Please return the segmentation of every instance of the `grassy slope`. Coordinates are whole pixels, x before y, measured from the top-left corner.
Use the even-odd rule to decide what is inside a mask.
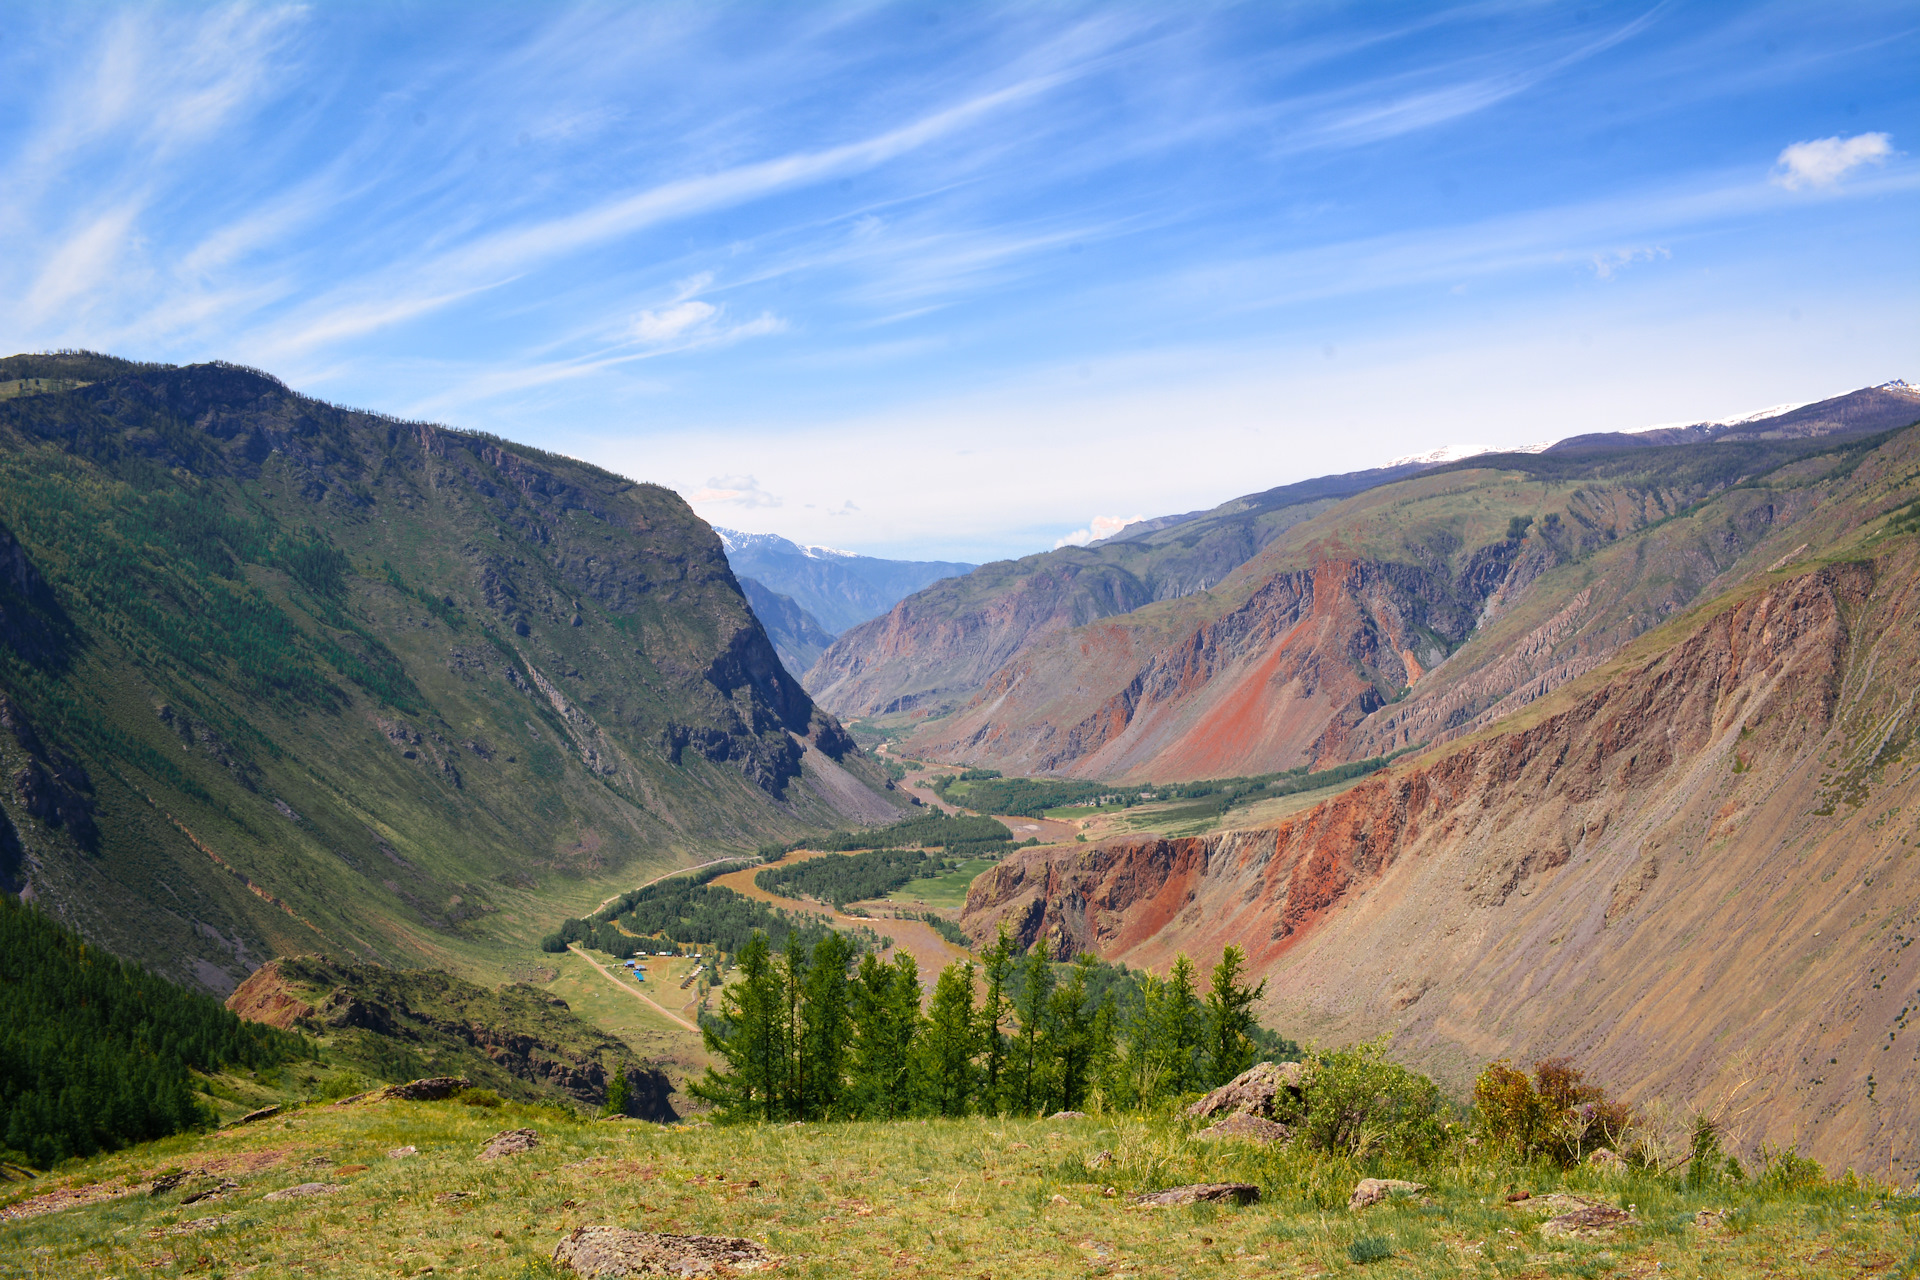
[[[320,951],[401,966],[441,965],[492,981],[525,961],[545,925],[669,867],[844,819],[804,781],[776,777],[790,722],[809,734],[825,726],[775,660],[726,567],[717,539],[673,494],[555,456],[308,402],[257,376],[213,367],[154,371],[113,364],[77,391],[7,399],[0,415],[0,516],[68,628],[36,653],[18,631],[37,616],[4,601],[12,632],[0,646],[0,684],[24,714],[49,769],[63,759],[85,769],[99,841],[90,851],[5,796],[40,903],[95,941],[181,980],[223,990],[269,955]],[[214,592],[243,597],[250,587],[294,631],[288,663],[336,692],[303,698],[265,687],[227,658],[166,641],[135,609],[144,598],[167,620],[192,619]],[[346,556],[340,596],[323,600],[273,555],[228,546],[208,554],[232,562],[224,577],[147,538],[130,514],[164,500],[197,503],[258,532],[267,547],[305,539]],[[316,655],[327,642],[399,673],[399,696],[380,696]],[[106,549],[140,567],[130,595],[96,575]],[[0,764],[11,774],[34,759],[26,738],[0,737]],[[872,763],[849,753],[846,764],[870,784],[881,778]]]
[[[1182,1123],[1101,1117],[1063,1123],[1001,1118],[908,1123],[669,1129],[584,1122],[546,1108],[387,1103],[302,1109],[254,1126],[127,1151],[8,1192],[12,1201],[90,1183],[99,1195],[140,1187],[133,1195],[0,1224],[0,1254],[20,1276],[326,1275],[463,1274],[479,1277],[546,1276],[553,1244],[574,1225],[609,1224],[688,1234],[738,1235],[764,1242],[786,1258],[776,1274],[797,1276],[988,1275],[998,1280],[1066,1275],[1609,1275],[1841,1277],[1913,1266],[1916,1200],[1855,1183],[1776,1193],[1726,1185],[1689,1193],[1667,1181],[1506,1166],[1475,1157],[1421,1169],[1190,1140]],[[1540,1210],[1504,1199],[1514,1186],[1542,1194],[1561,1189],[1634,1208],[1641,1224],[1599,1239],[1546,1239],[1539,1234]],[[1246,1180],[1262,1187],[1263,1203],[1242,1210],[1130,1207],[1124,1195],[1188,1181]],[[172,1167],[215,1167],[241,1185],[222,1199],[182,1207],[178,1193],[148,1198],[144,1182]],[[1427,1196],[1350,1214],[1343,1205],[1357,1177],[1406,1175],[1433,1187]],[[472,1158],[495,1131],[525,1126],[543,1135],[537,1150],[487,1165]],[[265,1193],[313,1179],[341,1187],[330,1196],[268,1204]],[[1359,1268],[1347,1251],[1361,1236],[1384,1242],[1394,1256]],[[1695,1224],[1704,1209],[1735,1211],[1724,1223]],[[1114,1153],[1112,1166],[1092,1171],[1086,1160],[1102,1149]],[[386,1153],[410,1145],[418,1154],[394,1160]]]

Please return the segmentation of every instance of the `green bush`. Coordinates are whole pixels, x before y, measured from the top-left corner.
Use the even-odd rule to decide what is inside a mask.
[[[481,1088],[466,1088],[455,1095],[455,1100],[466,1106],[485,1108],[498,1108],[503,1104],[503,1100],[495,1091]]]
[[[1431,1080],[1386,1059],[1384,1039],[1321,1054],[1312,1060],[1312,1076],[1299,1126],[1301,1138],[1313,1149],[1360,1159],[1389,1152],[1400,1158],[1418,1161],[1432,1157],[1446,1142],[1446,1105],[1438,1086]]]

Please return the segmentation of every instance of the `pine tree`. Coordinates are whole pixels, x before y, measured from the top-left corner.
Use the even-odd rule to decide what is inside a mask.
[[[783,1004],[781,985],[765,934],[756,931],[739,954],[740,980],[723,988],[721,1017],[702,1021],[702,1032],[707,1049],[724,1060],[728,1067],[709,1066],[703,1079],[688,1086],[692,1094],[712,1103],[725,1118],[775,1119],[785,1072],[785,1047],[782,1042]]]
[[[974,1062],[979,1034],[974,1007],[974,966],[970,960],[949,965],[938,977],[916,1056],[919,1068],[923,1109],[937,1115],[954,1117],[967,1115],[973,1098],[979,1069]]]
[[[1044,1056],[1046,1023],[1054,977],[1048,963],[1046,939],[1036,939],[1022,968],[1023,985],[1014,1006],[1018,1026],[1015,1049],[1015,1095],[1019,1111],[1029,1114],[1046,1102],[1047,1066]]]
[[[811,1069],[802,1019],[805,985],[808,973],[807,953],[797,931],[790,931],[787,935],[779,966],[782,1003],[782,1045],[785,1050],[780,1095],[779,1111],[789,1118],[807,1119],[806,1099],[809,1085],[808,1074]]]
[[[1205,1032],[1200,1019],[1201,1006],[1196,989],[1194,965],[1184,953],[1178,953],[1170,970],[1162,1013],[1167,1022],[1161,1032],[1168,1049],[1169,1072],[1167,1091],[1177,1095],[1197,1088],[1200,1078],[1200,1065],[1196,1058]]]
[[[912,1042],[919,1029],[919,982],[916,965],[911,954],[901,950],[891,965],[883,963],[871,952],[864,955],[852,991],[852,1066],[849,1089],[857,1113],[872,1118],[888,1119],[911,1113],[913,1103],[910,1071]]]
[[[1228,1082],[1252,1065],[1256,1051],[1250,1034],[1257,1025],[1251,1007],[1265,991],[1264,979],[1255,987],[1250,987],[1238,980],[1245,967],[1245,954],[1239,946],[1230,944],[1225,949],[1221,960],[1212,971],[1205,1020],[1206,1033],[1205,1052],[1208,1070],[1206,1087],[1216,1088]]]
[[[832,931],[816,942],[806,980],[802,1020],[803,1051],[812,1065],[807,1077],[802,1118],[835,1118],[843,1113],[844,1080],[847,1068],[848,1042],[851,1030],[847,968],[852,956],[852,945],[843,935]]]
[[[982,954],[982,969],[987,988],[979,1013],[978,1039],[982,1057],[979,1111],[996,1115],[1005,1109],[1009,1042],[1002,1026],[1012,1010],[1006,991],[1007,979],[1012,968],[1014,945],[1006,926],[1002,921],[995,942]]]
[[[1066,981],[1056,988],[1049,1001],[1048,1035],[1052,1061],[1048,1107],[1073,1110],[1079,1109],[1085,1101],[1092,1058],[1093,1009],[1088,998],[1088,981],[1097,959],[1089,953],[1081,953]]]
[[[603,1114],[608,1116],[625,1115],[630,1104],[630,1086],[627,1073],[623,1067],[615,1070],[609,1082]]]

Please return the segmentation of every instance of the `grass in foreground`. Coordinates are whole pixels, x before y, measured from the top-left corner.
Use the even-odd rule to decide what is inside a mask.
[[[0,1222],[0,1259],[7,1273],[36,1277],[396,1275],[547,1276],[553,1244],[575,1225],[607,1223],[668,1232],[749,1236],[786,1256],[776,1274],[811,1277],[917,1275],[969,1277],[1314,1275],[1535,1277],[1913,1275],[1920,1264],[1914,1233],[1920,1200],[1849,1182],[1773,1194],[1743,1184],[1690,1193],[1660,1181],[1473,1160],[1420,1170],[1192,1139],[1179,1121],[1130,1117],[1051,1121],[990,1119],[862,1124],[659,1128],[638,1122],[588,1122],[551,1108],[392,1103],[309,1108],[205,1137],[178,1137],[108,1156],[6,1191],[12,1202],[83,1184],[128,1195],[45,1215]],[[1514,1186],[1540,1195],[1560,1188],[1633,1208],[1641,1224],[1593,1241],[1543,1239],[1537,1212],[1504,1199]],[[1189,1181],[1257,1182],[1264,1201],[1243,1210],[1134,1208],[1125,1194]],[[183,1206],[178,1192],[150,1198],[144,1188],[155,1174],[174,1167],[208,1167],[240,1184],[222,1198]],[[1370,1173],[1432,1183],[1428,1195],[1350,1214],[1344,1206],[1355,1180]],[[538,1150],[484,1165],[472,1157],[494,1132],[525,1125],[543,1134]],[[265,1194],[308,1180],[338,1184],[336,1194],[272,1203]],[[1112,1164],[1088,1166],[1100,1150],[1113,1152]],[[1700,1210],[1731,1211],[1699,1226]]]

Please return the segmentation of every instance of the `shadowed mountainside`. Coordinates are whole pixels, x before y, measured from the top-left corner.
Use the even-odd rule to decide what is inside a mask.
[[[0,726],[0,763],[11,781],[0,804],[0,875],[94,942],[175,978],[223,993],[271,955],[316,951],[395,965],[490,966],[541,926],[706,849],[739,848],[895,808],[880,772],[787,674],[743,597],[715,535],[670,491],[494,439],[332,406],[297,395],[267,375],[231,366],[145,367],[105,357],[63,355],[0,360],[0,382],[43,378],[52,390],[0,400]]]
[[[774,591],[751,577],[738,578],[743,592],[785,667],[796,680],[811,666],[834,638],[815,618],[790,597]]]
[[[976,566],[959,562],[895,561],[818,547],[804,547],[778,535],[746,533],[718,528],[732,568],[743,578],[753,578],[774,592],[791,598],[830,633],[838,633],[885,612],[898,600],[939,580],[968,572]]]

